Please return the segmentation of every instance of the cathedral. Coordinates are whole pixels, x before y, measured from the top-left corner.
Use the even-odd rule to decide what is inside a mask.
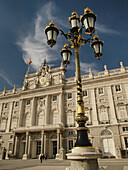
[[[66,71],[63,65],[56,68],[51,68],[45,61],[35,73],[30,74],[27,72],[25,76],[22,88],[16,88],[16,84],[12,90],[5,89],[0,94],[0,159],[17,159],[30,159],[39,157],[40,153],[45,153],[49,159],[50,158],[62,160],[66,158],[66,153],[70,153],[76,141],[76,131],[77,123],[75,122],[77,101],[76,97],[77,91],[75,77],[69,78],[65,78],[65,73]],[[89,70],[89,74],[83,75],[82,80],[83,99],[84,103],[86,116],[89,118],[85,125],[89,128],[88,135],[90,140],[95,149],[102,154],[102,158],[124,158],[128,157],[128,67],[124,67],[122,62],[120,62],[120,68],[109,70],[105,64],[103,72],[92,73],[91,67]]]

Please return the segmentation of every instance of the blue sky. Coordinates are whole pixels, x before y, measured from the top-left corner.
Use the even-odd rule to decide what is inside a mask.
[[[97,15],[96,26],[96,30],[93,36],[98,33],[100,40],[104,40],[103,55],[100,61],[95,58],[93,50],[88,43],[80,48],[80,55],[81,67],[82,75],[88,73],[89,68],[91,67],[93,72],[96,72],[104,70],[104,65],[108,65],[108,69],[111,69],[120,67],[120,61],[123,61],[125,67],[128,65],[128,9],[127,11],[128,4],[128,0],[64,0],[51,0],[53,1],[45,0],[0,0],[0,91],[4,90],[4,86],[7,86],[7,89],[12,89],[15,83],[17,87],[22,87],[23,83],[23,79],[28,67],[29,58],[30,56],[32,60],[32,64],[30,66],[30,73],[35,72],[39,66],[43,63],[44,58],[46,58],[48,62],[52,67],[56,67],[60,66],[62,59],[60,51],[65,43],[67,43],[63,36],[59,34],[57,40],[57,44],[52,49],[47,45],[47,41],[44,32],[45,27],[52,19],[56,24],[56,25],[66,32],[69,32],[70,26],[68,19],[73,11],[77,12],[79,16],[83,15],[85,7],[89,7]],[[74,76],[75,72],[74,52],[71,58],[71,64],[67,67],[67,71],[66,76],[69,77]],[[88,37],[83,30],[83,35],[86,39]]]

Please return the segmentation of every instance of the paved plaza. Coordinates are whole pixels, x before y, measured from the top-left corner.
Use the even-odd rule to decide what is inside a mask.
[[[49,159],[45,161],[42,162],[42,165],[38,159],[34,159],[26,160],[16,159],[18,160],[0,160],[0,170],[33,170],[64,170],[68,167],[70,167],[70,160],[58,161],[60,160]],[[99,159],[99,162],[100,170],[128,170],[128,159]]]

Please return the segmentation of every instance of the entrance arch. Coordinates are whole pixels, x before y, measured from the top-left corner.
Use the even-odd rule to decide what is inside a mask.
[[[112,137],[112,133],[108,130],[104,130],[101,132],[102,144],[103,150],[102,151],[103,157],[106,157],[111,158],[116,156],[115,148],[114,139]]]

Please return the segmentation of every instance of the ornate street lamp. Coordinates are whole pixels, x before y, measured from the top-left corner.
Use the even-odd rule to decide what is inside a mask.
[[[65,44],[63,48],[60,52],[61,56],[62,54],[63,59],[63,63],[66,67],[69,63],[70,65],[70,56],[72,55],[72,51],[70,50],[69,49],[69,45],[67,44]]]
[[[59,29],[57,27],[53,27],[55,26],[55,24],[52,20],[49,24],[49,26],[46,26],[45,33],[47,36],[47,40],[48,46],[49,44],[52,48],[56,43],[57,36],[59,33]]]
[[[102,47],[104,42],[99,40],[99,36],[97,35],[96,34],[93,38],[93,42],[92,42],[91,46],[94,50],[95,55],[97,59],[100,59],[101,58],[103,54],[102,53]]]
[[[81,20],[82,24],[85,28],[85,33],[91,35],[95,32],[95,27],[94,29],[95,26],[96,16],[93,12],[93,11],[88,8],[84,9],[84,14],[85,15],[81,16]]]
[[[71,25],[71,27],[70,32],[66,33],[65,33],[60,29],[57,27],[55,27],[55,23],[51,22],[49,26],[46,27],[45,32],[47,36],[48,41],[47,42],[51,47],[56,44],[56,38],[59,32],[59,30],[63,36],[70,42],[70,45],[66,44],[65,44],[63,49],[60,52],[63,58],[63,64],[67,65],[70,64],[70,56],[72,55],[72,51],[68,49],[70,48],[74,48],[75,53],[76,73],[77,93],[77,116],[75,119],[77,122],[79,126],[77,128],[77,138],[74,149],[81,148],[81,149],[85,148],[89,148],[94,149],[91,144],[88,137],[88,132],[87,134],[88,129],[85,125],[85,124],[88,119],[88,118],[85,114],[84,102],[83,101],[82,91],[81,74],[80,69],[79,50],[80,46],[92,41],[91,46],[94,50],[95,55],[99,60],[102,56],[102,50],[103,42],[98,39],[100,38],[96,35],[92,38],[85,39],[82,35],[82,29],[86,28],[85,29],[85,33],[91,35],[95,32],[95,26],[96,16],[93,12],[93,11],[88,8],[87,8],[85,9],[84,10],[84,15],[79,18],[78,14],[76,12],[72,12],[72,16],[68,18]],[[79,26],[81,22],[81,29]]]

